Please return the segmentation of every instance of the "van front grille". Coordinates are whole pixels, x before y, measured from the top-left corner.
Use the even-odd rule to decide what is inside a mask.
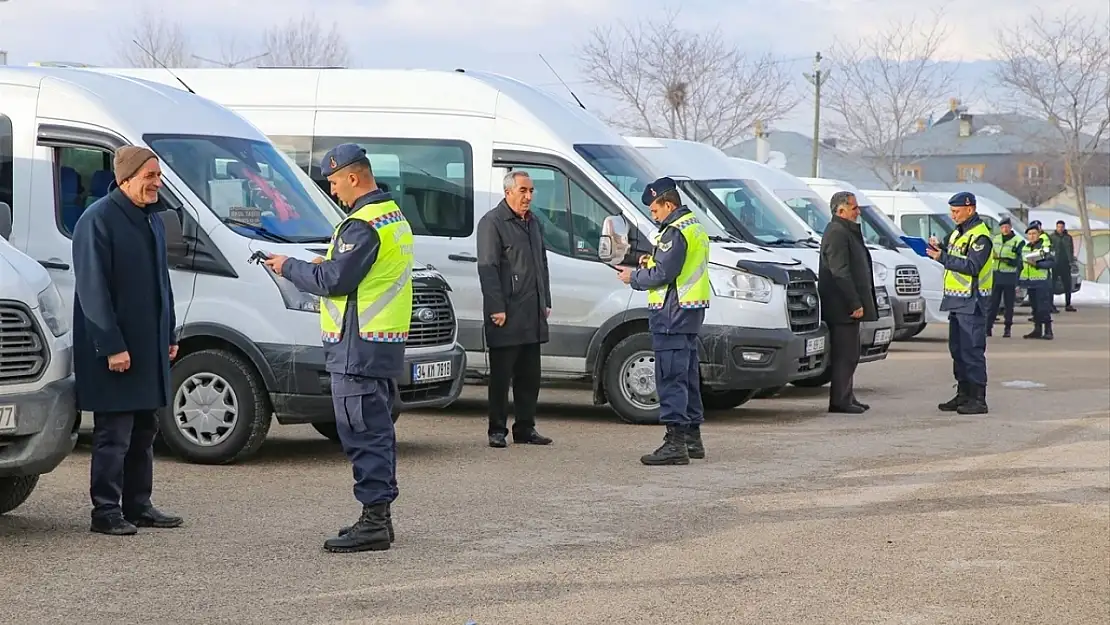
[[[29,308],[20,302],[8,301],[0,301],[0,384],[12,384],[30,382],[39,378],[46,366],[48,358],[46,343]]]
[[[921,283],[919,271],[916,267],[910,266],[898,266],[895,270],[895,291],[898,296],[918,296],[921,292]]]
[[[820,304],[816,279],[812,271],[807,270],[789,270],[789,277],[790,281],[787,287],[787,305],[792,333],[800,334],[811,332],[820,329]]]
[[[451,303],[445,290],[414,289],[412,316],[409,335],[406,345],[410,347],[423,347],[453,344],[456,330],[456,321]]]

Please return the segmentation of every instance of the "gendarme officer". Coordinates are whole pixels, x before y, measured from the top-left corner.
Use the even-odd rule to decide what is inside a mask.
[[[620,279],[636,290],[648,291],[649,323],[655,355],[655,376],[660,405],[660,420],[667,426],[663,444],[652,453],[640,458],[644,465],[688,465],[691,458],[705,458],[705,453],[700,430],[704,417],[700,388],[698,338],[710,300],[711,290],[708,274],[709,240],[704,229],[689,209],[683,206],[674,181],[669,178],[661,178],[647,186],[642,195],[642,203],[650,208],[653,220],[660,225],[654,237],[654,251],[640,259],[641,269],[621,269]]]
[[[928,255],[944,265],[942,310],[949,312],[949,345],[957,387],[957,396],[937,406],[942,411],[956,411],[962,414],[984,414],[988,412],[986,401],[987,372],[986,361],[986,330],[993,284],[994,266],[991,231],[976,213],[976,197],[968,192],[960,192],[949,198],[950,214],[957,227],[949,236],[946,247],[942,248],[936,237],[930,237]]]
[[[331,192],[350,212],[337,226],[325,257],[309,262],[272,255],[265,264],[303,290],[321,296],[321,329],[331,380],[336,422],[342,447],[353,465],[355,498],[364,506],[358,521],[324,543],[325,549],[334,552],[376,551],[389,549],[394,537],[390,506],[397,496],[395,431],[391,416],[396,390],[396,378],[403,374],[405,348],[412,311],[413,235],[409,224],[391,195],[378,189],[365,151],[355,144],[340,144],[322,158],[321,171],[330,183]]]

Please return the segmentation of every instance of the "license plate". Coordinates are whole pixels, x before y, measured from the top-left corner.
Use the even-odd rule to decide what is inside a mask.
[[[6,406],[0,406],[0,432],[9,431],[13,431],[17,428],[16,413],[16,406],[12,405],[8,405]]]
[[[890,342],[892,337],[892,330],[888,329],[881,329],[876,331],[874,341],[876,345],[886,344]]]
[[[908,308],[909,312],[922,312],[924,301],[919,300],[909,302]]]
[[[427,363],[417,363],[413,365],[413,373],[412,377],[414,382],[423,382],[450,378],[452,375],[452,364],[450,360]]]
[[[805,346],[805,354],[808,356],[823,353],[825,348],[825,337],[817,337],[815,338],[807,339]]]

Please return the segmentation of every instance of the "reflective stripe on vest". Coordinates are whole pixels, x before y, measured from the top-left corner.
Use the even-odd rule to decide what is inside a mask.
[[[322,338],[325,343],[336,343],[343,339],[344,319],[348,303],[353,295],[358,307],[358,332],[361,339],[372,342],[403,342],[407,340],[411,323],[412,305],[413,235],[409,224],[394,200],[367,204],[350,215],[336,227],[325,258],[331,260],[336,243],[343,244],[338,233],[347,219],[363,220],[377,231],[380,241],[378,255],[370,271],[361,280],[354,294],[334,297],[322,297],[320,311]]]
[[[1004,241],[1000,234],[993,237],[993,247],[992,254],[995,259],[1017,259],[1017,247],[1021,244],[1022,240],[1016,235],[1012,236],[1008,241]],[[1019,267],[996,262],[994,271],[1001,273],[1015,273],[1019,271]]]
[[[677,289],[679,307],[686,309],[699,309],[708,308],[711,294],[711,287],[708,275],[709,239],[704,229],[693,214],[687,214],[671,223],[666,227],[677,229],[686,241],[686,253],[683,266],[674,283]],[[661,309],[664,305],[669,284],[647,291],[648,309]],[[656,233],[653,237],[653,243],[657,251],[664,230]],[[653,255],[648,258],[646,265],[649,269],[656,265]]]
[[[945,296],[961,298],[968,298],[972,296],[973,289],[981,296],[990,296],[993,286],[994,258],[992,252],[975,278],[946,269],[944,273],[943,292]],[[972,242],[982,236],[992,239],[989,228],[981,222],[958,237],[959,230],[953,230],[949,237],[947,253],[955,258],[966,258],[968,250]]]
[[[1040,258],[1044,258],[1048,256],[1048,251],[1043,245],[1039,248],[1030,250],[1028,242],[1023,250],[1021,271],[1019,279],[1025,281],[1032,281],[1047,280],[1049,277],[1049,270],[1040,268],[1025,261],[1024,257],[1026,253],[1040,252]]]

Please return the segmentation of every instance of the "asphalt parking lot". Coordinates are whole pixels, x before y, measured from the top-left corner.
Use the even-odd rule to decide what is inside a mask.
[[[1054,342],[989,339],[990,416],[945,416],[934,408],[953,393],[944,326],[928,328],[917,340],[895,344],[887,361],[860,366],[856,393],[873,408],[863,416],[825,414],[826,391],[788,388],[778,397],[709,416],[704,432],[709,457],[685,467],[644,468],[637,457],[658,445],[661,429],[624,425],[576,392],[545,392],[539,429],[556,440],[551,448],[486,448],[482,389],[468,389],[465,400],[440,413],[406,414],[399,420],[401,497],[393,507],[398,543],[385,553],[337,555],[322,552],[322,541],[356,517],[348,466],[339,449],[307,427],[275,427],[258,457],[243,465],[216,468],[187,465],[162,456],[156,465],[156,505],[187,517],[186,527],[117,538],[88,533],[88,443],[43,480],[28,504],[0,520],[0,623],[31,625],[64,623],[259,624],[523,625],[656,623],[865,624],[1106,624],[1110,600],[1110,308],[1093,308],[1059,316]]]

